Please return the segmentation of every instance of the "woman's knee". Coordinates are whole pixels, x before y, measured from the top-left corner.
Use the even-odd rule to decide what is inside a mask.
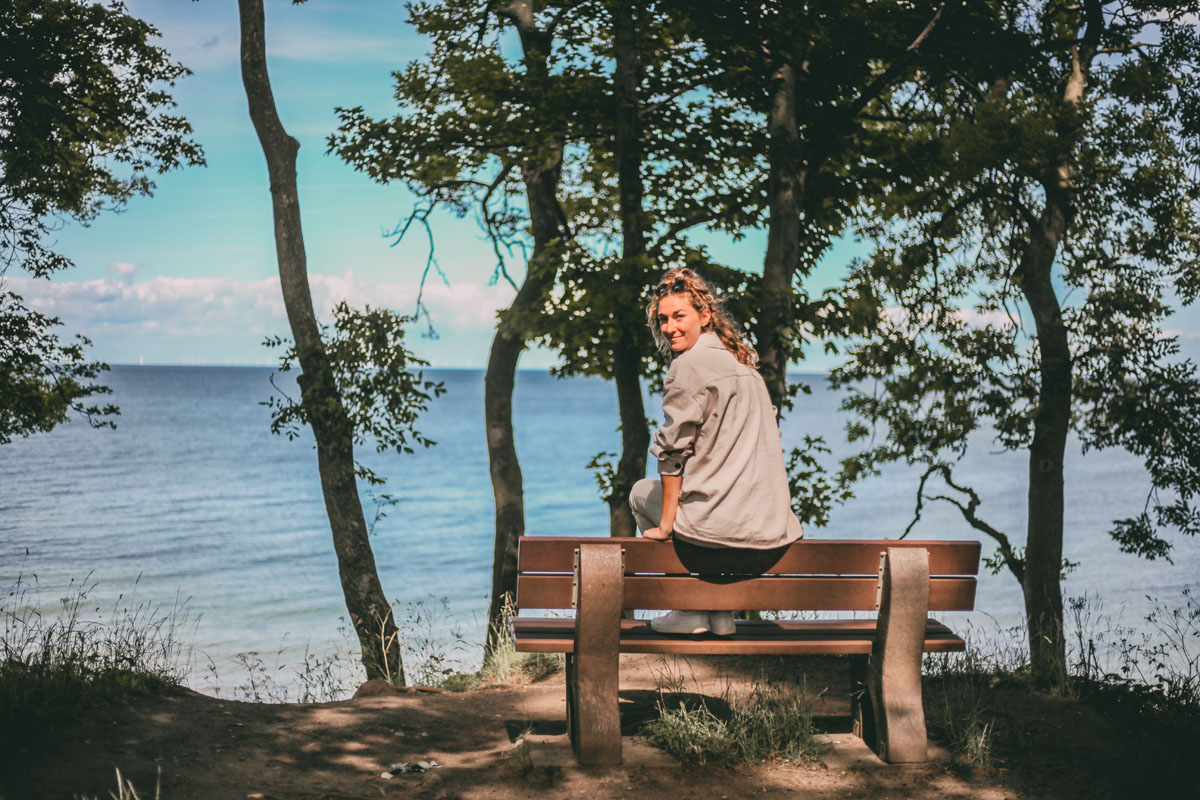
[[[656,527],[661,516],[662,491],[660,481],[653,479],[641,479],[634,484],[630,491],[629,504],[631,510],[640,529],[645,530],[651,527]]]
[[[661,492],[661,481],[654,479],[644,478],[635,482],[630,491],[629,500],[631,505],[638,505],[643,504],[647,501],[657,492]]]

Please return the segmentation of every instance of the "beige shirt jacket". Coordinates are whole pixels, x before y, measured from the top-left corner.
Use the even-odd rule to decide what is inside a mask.
[[[795,541],[804,535],[799,521],[792,511],[779,429],[766,387],[760,373],[738,362],[714,332],[704,332],[692,347],[675,357],[665,380],[663,405],[664,423],[655,435],[650,453],[657,458],[659,475],[683,475],[680,502],[673,529],[681,539],[705,545],[769,550]]]

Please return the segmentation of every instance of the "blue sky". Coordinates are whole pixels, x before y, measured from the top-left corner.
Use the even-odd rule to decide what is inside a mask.
[[[94,356],[113,363],[266,364],[274,355],[260,344],[265,336],[288,333],[277,281],[265,163],[249,120],[239,72],[237,10],[235,0],[129,0],[129,12],[156,25],[168,52],[195,72],[178,83],[174,96],[206,151],[207,166],[162,175],[153,197],[135,199],[121,213],[104,215],[88,227],[70,224],[57,233],[57,247],[73,259],[77,267],[48,281],[30,281],[11,274],[9,283],[35,308],[62,317],[69,331],[83,332],[94,341]],[[410,210],[414,198],[401,186],[379,186],[325,152],[325,138],[337,125],[334,107],[361,105],[378,116],[394,112],[391,72],[425,52],[422,40],[407,24],[402,3],[317,0],[299,6],[267,0],[268,65],[283,125],[301,144],[298,169],[303,224],[315,302],[326,309],[339,299],[412,311],[428,248],[423,234],[392,248],[382,235]],[[489,284],[494,260],[474,221],[444,215],[433,220],[438,258],[451,284],[429,286],[425,295],[440,337],[434,341],[414,336],[414,349],[437,366],[484,366],[497,310],[509,304],[513,290]],[[739,242],[706,239],[715,257],[732,264],[760,266],[766,237],[758,230]],[[555,361],[550,353],[534,351],[523,356],[522,366],[546,367]],[[832,283],[847,258],[843,251],[831,263],[825,283]]]
[[[36,309],[62,317],[68,331],[85,333],[94,341],[93,356],[113,363],[268,364],[274,355],[261,344],[264,337],[288,332],[278,285],[265,163],[248,116],[239,72],[236,0],[127,0],[128,10],[159,28],[163,47],[194,72],[174,88],[179,112],[191,120],[209,166],[161,175],[154,197],[134,199],[120,214],[107,213],[88,227],[69,224],[57,233],[57,245],[77,266],[49,281],[32,281],[12,273],[8,283]],[[296,7],[284,0],[266,0],[268,57],[275,96],[285,128],[301,142],[298,170],[303,225],[315,303],[322,310],[342,299],[412,311],[428,249],[423,235],[392,248],[382,234],[409,212],[414,198],[401,186],[380,186],[325,153],[325,138],[336,126],[335,106],[361,106],[380,116],[394,112],[391,72],[425,52],[422,40],[407,24],[402,3],[317,0]],[[414,350],[438,367],[477,367],[485,365],[496,311],[509,303],[513,290],[489,284],[494,260],[474,221],[444,215],[433,220],[438,259],[451,283],[427,286],[426,299],[440,336],[435,340],[413,337]],[[705,238],[715,259],[746,268],[760,268],[765,244],[763,231],[752,231],[740,242]],[[815,293],[837,282],[856,247],[844,241],[828,255],[808,285]],[[1200,313],[1178,319],[1188,352],[1200,351]],[[523,356],[522,367],[546,367],[555,361],[551,353],[534,351]],[[818,356],[805,369],[832,366]]]

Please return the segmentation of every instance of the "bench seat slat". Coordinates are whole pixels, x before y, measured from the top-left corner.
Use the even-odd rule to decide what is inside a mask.
[[[743,571],[754,573],[826,575],[877,575],[881,553],[892,547],[922,547],[928,550],[930,575],[977,575],[981,544],[977,541],[834,540],[802,540],[792,544],[782,556],[764,566],[757,554],[746,554],[719,549],[692,548],[687,567],[680,559],[672,545],[640,539],[598,539],[622,546],[626,551],[626,568],[628,572],[679,574],[691,572],[740,572],[738,564],[745,561],[749,567]],[[567,537],[522,537],[520,541],[520,571],[525,572],[561,572],[570,570],[578,539]]]
[[[627,609],[780,610],[804,609],[842,611],[875,609],[877,578],[809,577],[775,577],[753,578],[730,583],[715,583],[693,577],[675,576],[633,576],[625,577],[623,607]],[[573,578],[569,575],[539,575],[521,574],[518,579],[518,608],[560,609],[571,607]],[[971,610],[974,606],[976,583],[975,578],[933,578],[930,582],[929,611]]]
[[[735,635],[724,637],[707,634],[695,636],[667,635],[654,632],[645,620],[621,620],[620,651],[626,653],[677,654],[871,654],[874,638],[875,620],[816,620],[738,621]],[[574,652],[574,619],[570,618],[514,618],[512,622],[515,647],[518,652]],[[930,619],[926,628],[925,652],[962,652],[966,643],[938,621]]]

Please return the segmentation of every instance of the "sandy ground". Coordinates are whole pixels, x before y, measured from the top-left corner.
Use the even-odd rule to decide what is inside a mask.
[[[747,685],[748,673],[763,665],[732,658],[663,659],[651,656],[622,656],[622,711],[625,763],[615,768],[583,768],[575,765],[566,736],[562,674],[532,685],[491,688],[462,693],[391,691],[334,703],[269,705],[223,700],[184,690],[84,711],[67,731],[0,754],[0,800],[108,797],[116,790],[115,767],[133,782],[142,798],[152,798],[160,775],[162,800],[241,798],[419,798],[423,800],[468,800],[558,797],[725,800],[796,793],[807,798],[977,798],[981,800],[1138,797],[1119,730],[1081,703],[1014,690],[997,704],[997,767],[986,772],[951,769],[949,754],[935,742],[930,763],[916,767],[886,766],[849,732],[846,660],[835,658],[794,659],[783,667],[802,677],[830,749],[816,765],[761,764],[732,773],[722,769],[685,769],[634,733],[651,713],[660,685],[715,702]],[[428,772],[380,777],[393,763],[437,761]]]

